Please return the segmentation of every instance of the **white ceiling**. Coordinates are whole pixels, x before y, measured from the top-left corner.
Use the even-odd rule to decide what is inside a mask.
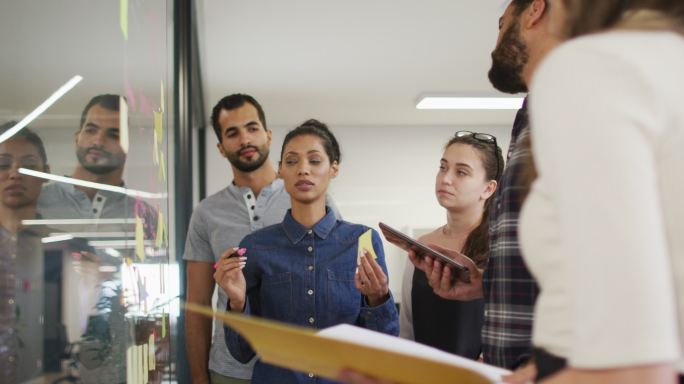
[[[200,0],[198,4],[201,57],[207,110],[224,95],[236,92],[250,93],[263,103],[271,126],[292,126],[310,117],[318,118],[333,126],[456,125],[510,126],[514,111],[428,111],[415,109],[415,102],[422,93],[497,94],[487,80],[491,52],[496,40],[498,20],[506,0],[253,0]],[[0,0],[2,10],[0,14],[0,121],[21,118],[73,75],[80,74],[85,80],[50,109],[34,125],[76,128],[78,115],[89,98],[100,93],[126,93],[131,90],[139,102],[143,94],[152,108],[158,106],[160,81],[169,86],[172,75],[171,0],[129,0],[129,40],[123,40],[119,24],[119,1],[63,0]]]
[[[383,125],[510,125],[514,115],[512,111],[428,111],[415,109],[416,99],[424,93],[497,94],[488,82],[487,73],[491,62],[490,53],[496,42],[498,20],[507,2],[502,0],[349,0],[340,1],[308,0],[285,1],[204,0],[199,3],[201,49],[207,108],[211,108],[222,96],[236,92],[252,93],[263,104],[270,124],[292,126],[312,116],[333,125],[360,126]]]

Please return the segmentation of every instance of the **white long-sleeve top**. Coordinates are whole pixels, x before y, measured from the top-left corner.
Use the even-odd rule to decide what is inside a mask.
[[[681,356],[684,331],[684,37],[668,32],[614,31],[573,40],[557,48],[541,65],[534,77],[530,95],[533,151],[539,175],[523,208],[521,219],[521,240],[526,261],[541,287],[535,313],[533,340],[536,346],[568,359],[569,365],[579,368],[609,368],[678,361],[680,370],[684,372]]]

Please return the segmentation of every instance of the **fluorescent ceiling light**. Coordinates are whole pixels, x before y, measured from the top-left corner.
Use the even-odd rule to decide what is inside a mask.
[[[129,189],[117,186],[107,185],[109,184],[98,183],[62,176],[37,171],[24,168],[20,168],[19,173],[39,178],[90,188],[109,191],[117,193],[125,194],[129,196],[154,199],[162,199],[167,197],[167,193],[153,193]]]
[[[82,77],[77,75],[72,78],[35,109],[32,112],[11,128],[0,136],[0,143],[1,143],[7,140],[29,124],[36,118],[46,110],[66,93],[69,91],[83,79]]]
[[[106,248],[105,251],[106,254],[113,257],[121,257],[121,253],[117,250],[113,248]]]
[[[134,239],[135,234],[133,230],[130,232],[71,232],[67,234],[75,238],[130,238]],[[65,233],[50,233],[49,237],[50,236],[55,236],[60,235]]]
[[[135,218],[122,218],[120,219],[44,219],[26,220],[22,220],[22,225],[29,226],[46,225],[44,226],[57,225],[98,225],[121,224],[135,224]]]
[[[73,236],[69,234],[65,234],[67,235],[52,235],[48,237],[45,237],[41,239],[41,243],[49,243],[65,241],[73,239]]]
[[[117,248],[122,249],[131,248],[135,248],[138,243],[134,240],[93,240],[88,242],[88,246],[89,245],[96,248]],[[151,246],[151,247],[155,245],[155,240],[144,240],[143,245]]]
[[[524,98],[522,97],[469,97],[447,96],[423,96],[416,105],[416,109],[444,109],[467,110],[516,110],[521,108]]]

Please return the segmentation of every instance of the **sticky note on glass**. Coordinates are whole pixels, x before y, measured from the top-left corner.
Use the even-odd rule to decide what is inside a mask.
[[[361,255],[362,250],[366,250],[371,256],[372,254],[373,259],[377,259],[377,256],[374,250],[372,243],[372,229],[369,229],[363,234],[359,237],[358,242],[358,251],[357,255]],[[361,262],[358,259],[357,262]]]
[[[128,106],[126,100],[123,96],[120,96],[119,109],[119,125],[120,123],[119,131],[120,137],[119,139],[121,147],[124,153],[128,153],[130,144],[129,134],[128,115]]]
[[[128,0],[120,0],[120,26],[123,36],[125,40],[128,40]]]
[[[135,220],[136,220],[135,234],[136,248],[136,255],[143,261],[145,260],[144,239],[143,223],[140,217],[136,216]]]
[[[165,237],[166,234],[165,223],[163,214],[161,211],[158,212],[157,229],[155,240],[155,247],[157,248],[161,248],[166,244]]]

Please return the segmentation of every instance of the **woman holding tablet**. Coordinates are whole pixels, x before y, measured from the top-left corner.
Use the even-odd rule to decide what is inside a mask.
[[[493,135],[459,130],[446,145],[436,177],[435,192],[438,203],[446,209],[446,224],[417,239],[424,244],[459,251],[471,260],[470,267],[484,267],[488,256],[489,227],[487,217],[488,202],[496,189],[498,176],[503,167],[503,157]],[[415,268],[407,259],[402,288],[402,301],[400,318],[401,336],[425,344],[472,359],[477,359],[480,353],[480,331],[483,323],[484,309],[483,299],[468,301],[457,301],[444,299],[435,294],[424,272]]]

